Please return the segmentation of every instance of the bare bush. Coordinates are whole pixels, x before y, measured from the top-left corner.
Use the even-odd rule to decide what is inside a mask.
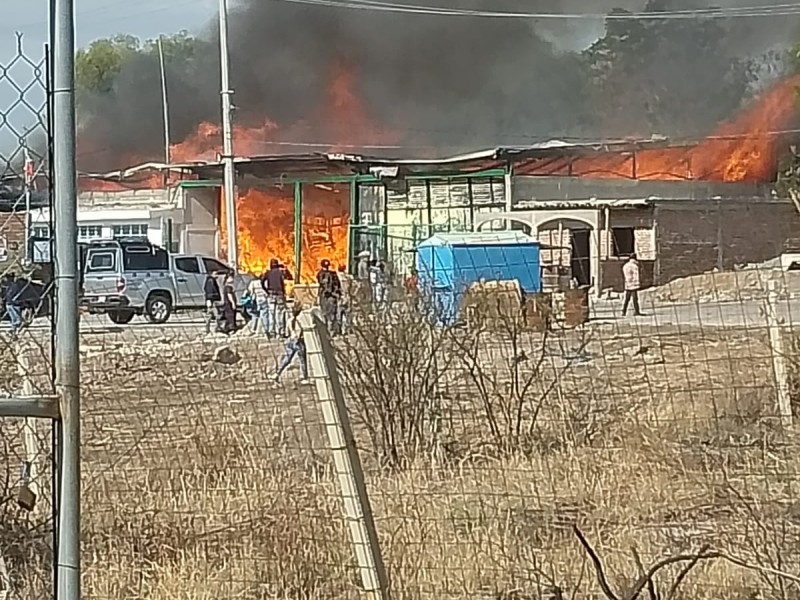
[[[432,456],[441,446],[443,438],[442,425],[443,379],[453,359],[448,330],[437,326],[425,310],[404,305],[392,310],[362,310],[357,314],[349,335],[342,337],[337,345],[337,358],[341,380],[346,390],[355,422],[363,427],[367,433],[373,453],[381,465],[392,468],[403,467],[423,455]]]

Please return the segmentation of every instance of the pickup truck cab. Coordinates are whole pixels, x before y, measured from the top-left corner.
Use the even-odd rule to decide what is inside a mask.
[[[232,269],[215,258],[201,255],[170,254],[165,249],[140,239],[119,239],[94,242],[88,245],[82,253],[82,293],[81,304],[92,314],[107,314],[114,323],[123,324],[130,322],[135,315],[142,315],[153,323],[165,323],[175,311],[198,310],[205,308],[204,283],[208,273],[216,273],[220,278],[220,288],[222,275],[232,273]],[[234,277],[234,290],[239,297],[253,278],[250,274],[236,273]]]

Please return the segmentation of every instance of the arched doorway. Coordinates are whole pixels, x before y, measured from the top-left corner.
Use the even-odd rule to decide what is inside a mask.
[[[573,278],[580,286],[588,286],[593,284],[594,272],[593,274],[592,238],[593,228],[591,224],[578,219],[558,218],[540,223],[537,229],[537,235],[540,242],[544,245],[553,248],[548,251],[549,262],[557,267],[569,267]]]

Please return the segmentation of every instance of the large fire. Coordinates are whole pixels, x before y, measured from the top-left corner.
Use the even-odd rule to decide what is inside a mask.
[[[781,135],[797,117],[797,89],[800,84],[800,75],[779,82],[734,119],[721,125],[714,133],[697,145],[640,150],[636,152],[613,152],[575,157],[563,157],[533,160],[527,164],[515,166],[516,173],[529,175],[583,176],[597,178],[621,178],[651,180],[698,180],[736,182],[766,182],[774,178],[779,154],[786,141],[786,135]]]
[[[588,152],[582,156],[538,158],[513,166],[517,174],[661,180],[700,180],[742,182],[761,182],[773,179],[779,154],[786,142],[786,136],[779,134],[793,123],[796,113],[796,90],[800,83],[800,75],[781,82],[765,93],[734,120],[724,124],[699,144],[624,152]],[[268,119],[254,126],[238,124],[234,128],[234,148],[238,157],[285,153],[289,149],[344,151],[350,148],[377,147],[396,144],[400,138],[376,125],[358,94],[353,71],[347,63],[338,63],[319,108],[308,120],[286,126],[277,124]],[[295,234],[295,202],[293,185],[253,180],[242,183],[237,201],[240,263],[246,271],[261,273],[273,258],[277,258],[293,273],[297,273]],[[335,265],[347,262],[350,201],[348,184],[304,184],[302,188],[301,233],[301,282],[312,281],[321,259],[328,258]],[[173,163],[215,159],[220,152],[221,134],[219,126],[203,122],[189,138],[171,147]],[[161,174],[142,179],[141,186],[106,181],[82,182],[81,189],[101,189],[111,191],[133,187],[161,187],[163,180]],[[220,202],[223,208],[220,220],[224,246],[225,229],[224,202]]]
[[[297,273],[296,255],[294,187],[289,185],[281,188],[249,188],[237,198],[239,263],[243,269],[255,273],[261,273],[268,267],[270,259],[277,258],[293,274]],[[349,184],[318,184],[304,185],[301,213],[301,257],[300,282],[312,282],[322,260],[327,258],[334,267],[347,264],[350,196]],[[225,222],[224,201],[221,212],[221,223]],[[223,245],[225,247],[225,231],[223,227]]]
[[[341,62],[335,70],[318,115],[312,115],[311,122],[327,124],[317,132],[318,140],[309,140],[307,123],[302,122],[284,129],[269,121],[252,128],[237,126],[234,130],[234,145],[237,155],[257,155],[300,141],[332,151],[339,151],[351,146],[392,144],[396,138],[373,123],[366,108],[356,93],[354,74],[347,64]],[[269,183],[241,189],[237,202],[237,218],[239,261],[242,268],[253,273],[261,273],[273,258],[278,258],[293,274],[297,273],[296,256],[294,186]],[[329,259],[334,267],[347,264],[350,211],[350,190],[347,184],[303,184],[300,221],[301,249],[300,282],[312,282],[323,258]],[[196,134],[172,149],[174,162],[214,157],[219,150],[220,131],[218,126],[206,123],[198,128]],[[225,223],[224,202],[220,222]]]

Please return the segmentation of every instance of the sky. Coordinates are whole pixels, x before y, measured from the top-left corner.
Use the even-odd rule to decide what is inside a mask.
[[[146,39],[155,37],[162,33],[172,33],[184,29],[194,32],[202,29],[216,14],[219,0],[97,0],[75,0],[76,46],[85,47],[94,40],[120,33],[127,33]],[[3,18],[0,22],[0,65],[7,66],[15,57],[17,44],[15,36],[17,32],[22,34],[25,55],[34,60],[41,59],[48,34],[48,0],[3,0]],[[0,77],[0,113],[9,114],[10,125],[23,132],[32,120],[31,111],[18,103],[19,92]],[[17,62],[10,72],[17,86],[25,87],[34,76],[30,66]],[[13,142],[18,136],[7,127],[0,124],[0,167],[9,152],[2,149],[17,146]],[[34,104],[44,100],[32,92],[25,97]]]

